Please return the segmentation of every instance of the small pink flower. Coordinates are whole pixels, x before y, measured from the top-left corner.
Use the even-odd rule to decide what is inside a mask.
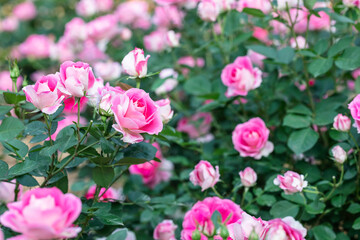
[[[347,132],[350,130],[351,126],[351,121],[347,116],[340,114],[338,114],[334,119],[333,127],[338,131]]]
[[[110,11],[113,8],[114,2],[113,0],[96,0],[96,4],[99,11],[104,12]]]
[[[204,59],[202,58],[196,58],[196,59],[191,56],[186,56],[179,58],[180,59],[176,62],[180,65],[184,65],[191,68],[197,67],[201,68],[204,67],[205,63]],[[182,71],[183,75],[188,75],[189,71],[189,69],[187,68],[183,68]]]
[[[320,17],[314,16],[316,15],[311,15],[309,22],[309,30],[317,31],[320,30],[325,30],[330,31],[331,29],[331,19],[329,15],[324,11],[319,11],[318,13]],[[327,7],[322,5],[324,4],[319,2],[314,5],[314,8],[322,8]]]
[[[354,79],[356,80],[360,75],[360,68],[359,68],[355,70],[354,70],[351,74]]]
[[[336,146],[331,150],[334,160],[339,163],[342,164],[346,161],[347,157],[347,154],[341,146],[338,145]]]
[[[2,181],[0,183],[0,203],[9,203],[14,201],[15,199],[15,193],[16,181],[14,180],[10,181],[12,182],[8,182]],[[19,185],[19,192],[17,197],[20,199],[22,194],[23,189],[22,185]]]
[[[17,29],[19,25],[19,21],[16,17],[12,16],[7,17],[0,21],[0,31],[8,32],[12,32],[16,30]]]
[[[166,39],[166,31],[162,29],[159,29],[152,32],[144,37],[144,45],[146,49],[146,50],[154,52],[159,52],[163,51],[166,47],[167,44]]]
[[[197,113],[190,117],[185,117],[179,120],[177,127],[177,131],[184,132],[188,134],[190,138],[195,139],[205,135],[208,133],[211,127],[212,117],[210,113]]]
[[[123,28],[121,29],[120,30],[120,36],[122,40],[127,41],[131,39],[132,35],[132,31],[128,28]]]
[[[96,0],[81,0],[77,3],[76,8],[76,13],[81,16],[90,16],[94,15],[97,11],[97,9]]]
[[[104,39],[110,39],[116,35],[117,33],[117,20],[115,16],[111,14],[101,16],[91,21],[86,25],[88,37],[95,41],[98,41]]]
[[[292,48],[296,48],[298,47],[299,49],[303,49],[308,47],[307,42],[306,44],[306,40],[305,38],[301,36],[297,36],[296,39],[292,38],[290,40],[290,44]]]
[[[304,176],[292,171],[287,171],[284,175],[284,176],[279,175],[274,179],[274,183],[275,185],[279,185],[280,188],[284,190],[285,194],[292,194],[298,192],[302,192],[303,188],[307,188],[308,182],[304,180]]]
[[[263,60],[266,59],[266,56],[263,55],[251,50],[249,50],[247,54],[247,55],[250,59],[252,63],[253,63],[261,68],[265,67],[264,66]]]
[[[102,196],[98,199],[101,201],[107,202],[107,199],[114,200],[118,200],[120,197],[119,192],[115,189],[111,187],[107,190],[106,189],[107,188],[101,188],[100,193],[99,191],[99,196]],[[85,195],[85,198],[88,199],[93,199],[95,195],[96,189],[96,185],[94,185],[90,187]],[[106,190],[106,192],[104,191]]]
[[[268,30],[267,30],[263,28],[258,27],[254,27],[253,34],[252,36],[262,42],[268,45],[272,43],[271,42],[269,39],[269,34]]]
[[[248,167],[244,169],[244,170],[239,172],[239,173],[241,180],[242,184],[246,187],[250,187],[255,185],[257,180],[257,175],[255,171],[252,168]]]
[[[113,100],[111,109],[114,113],[116,124],[113,125],[113,128],[117,131],[121,132],[123,135],[122,141],[130,143],[135,143],[143,141],[143,137],[140,133],[147,133],[151,135],[156,134],[162,131],[163,125],[158,107],[154,101],[150,97],[148,93],[143,90],[134,88],[128,90],[123,94],[119,94],[115,96]]]
[[[142,49],[136,48],[125,56],[122,62],[122,66],[125,72],[130,75],[134,77],[137,77],[142,78],[146,76],[147,72],[147,63],[150,56],[151,55],[144,56],[144,52]]]
[[[96,105],[96,107],[98,107],[101,114],[106,115],[113,115],[112,107],[113,101],[116,95],[123,94],[126,92],[119,87],[111,87],[108,82],[104,87],[98,90],[98,97]]]
[[[182,27],[182,22],[184,17],[184,13],[177,7],[172,5],[168,6],[157,6],[154,13],[153,20],[155,24],[159,27],[164,28],[169,28],[173,26],[178,28]]]
[[[266,157],[273,151],[274,147],[272,143],[268,139],[270,132],[266,126],[263,120],[259,118],[253,118],[248,121],[244,123],[238,124],[232,134],[232,139],[235,149],[239,152],[241,157],[252,157],[256,159],[259,159],[264,156]]]
[[[13,231],[21,233],[25,239],[44,239],[75,238],[82,228],[73,227],[73,223],[77,219],[81,212],[81,200],[72,194],[68,193],[64,195],[58,188],[52,187],[54,188],[36,188],[25,193],[20,201],[7,204],[8,210],[0,218],[1,224],[13,230]]]
[[[262,73],[260,69],[256,68],[253,68],[252,63],[249,57],[245,56],[246,57],[239,57],[234,61],[236,62],[226,65],[224,69],[222,70],[221,79],[224,85],[228,87],[226,94],[226,96],[230,97],[235,96],[246,96],[249,91],[255,89],[259,87],[262,81],[261,77]]]
[[[139,0],[141,1],[126,1],[119,4],[117,9],[115,13],[119,22],[126,25],[131,25],[133,28],[148,29],[150,28],[151,24],[149,12],[149,3],[143,0]]]
[[[240,240],[242,239],[247,240],[253,231],[261,238],[259,239],[263,239],[263,235],[266,227],[267,226],[267,222],[262,220],[261,218],[256,218],[244,212],[243,212],[241,216],[241,219],[234,223],[229,225],[228,228],[230,237],[234,240]]]
[[[109,61],[105,61],[107,62],[99,62],[95,64],[94,65],[94,70],[98,77],[99,77],[107,81],[110,81],[118,78],[121,76],[121,72],[122,70],[121,65],[117,62]]]
[[[1,71],[0,74],[0,90],[7,91],[12,91],[12,88],[13,84],[12,80],[10,76],[10,72],[8,71]],[[18,90],[22,84],[23,80],[24,79],[20,76],[19,76],[16,83]]]
[[[213,0],[201,0],[201,1],[198,7],[198,14],[201,19],[205,21],[208,21],[215,22],[217,18],[220,13],[220,8],[218,4]]]
[[[162,222],[157,225],[155,229],[153,234],[153,238],[156,240],[176,240],[175,235],[175,231],[177,228],[178,227],[174,224],[172,220],[163,220]]]
[[[171,30],[166,33],[166,44],[170,47],[178,47],[180,44],[180,40],[181,34],[179,33],[175,33],[175,32]]]
[[[160,5],[171,5],[181,3],[185,1],[183,0],[155,0],[156,3]]]
[[[24,2],[19,4],[14,7],[13,11],[13,15],[18,19],[23,21],[30,20],[34,18],[35,18],[37,13],[36,8],[32,1],[26,1]]]
[[[61,106],[62,102],[65,98],[64,90],[62,90],[62,86],[60,82],[59,74],[50,74],[44,77],[37,81],[35,85],[29,85],[23,88],[23,90],[26,96],[26,100],[32,103],[33,105],[44,113],[51,114],[55,113],[57,109]]]
[[[214,168],[208,161],[202,160],[195,166],[195,168],[190,174],[190,181],[196,186],[200,186],[202,189],[202,191],[215,186],[215,184],[219,181],[220,175],[218,166],[215,167],[215,170]]]
[[[357,128],[359,134],[360,132],[360,94],[358,94],[352,101],[348,106],[348,107],[350,110],[352,117],[355,121],[355,124]]]
[[[174,112],[171,108],[170,101],[167,97],[166,99],[162,99],[155,102],[158,105],[160,114],[162,119],[163,123],[168,123],[172,118],[174,114]]]
[[[307,233],[307,230],[297,221],[292,217],[286,217],[282,219],[275,219],[268,221],[268,224],[265,230],[264,239],[269,240],[278,240],[279,238],[284,239],[305,240],[305,237]]]
[[[155,89],[155,93],[158,95],[164,94],[169,92],[173,90],[178,84],[178,79],[177,81],[178,75],[178,73],[173,70],[175,69],[168,68],[167,69],[163,69],[159,74],[160,79],[166,79],[162,85]]]
[[[34,34],[28,37],[24,42],[19,45],[19,52],[25,57],[40,59],[43,58],[48,58],[50,55],[50,50],[53,44],[53,41],[48,37],[44,35],[40,35]]]

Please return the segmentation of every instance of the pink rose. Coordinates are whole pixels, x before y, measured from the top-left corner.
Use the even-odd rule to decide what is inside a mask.
[[[293,219],[295,218],[290,217],[286,217],[282,219],[275,219],[268,221],[268,225],[266,228],[265,232],[264,239],[269,240],[276,240],[280,238],[278,237],[282,237],[282,239],[304,240],[307,233],[307,230],[297,221]]]
[[[22,20],[30,20],[34,18],[35,18],[37,13],[36,8],[32,1],[26,1],[24,2],[19,4],[15,6],[13,10],[13,14],[17,19]]]
[[[120,23],[127,25],[131,25],[133,28],[148,29],[150,28],[151,24],[149,12],[149,3],[145,1],[125,1],[118,5],[118,7],[115,13]]]
[[[204,67],[205,63],[205,62],[203,58],[196,58],[196,59],[191,56],[186,56],[179,58],[180,59],[176,62],[180,65],[184,65],[191,68],[197,67],[201,68]],[[189,71],[189,69],[187,68],[182,68],[182,71],[183,75],[188,75]]]
[[[354,79],[356,80],[360,75],[360,68],[359,68],[355,70],[354,70],[351,74]]]
[[[303,49],[308,47],[307,42],[306,44],[306,40],[305,38],[301,36],[297,36],[296,39],[292,38],[290,40],[290,44],[292,48],[296,48]]]
[[[84,40],[86,39],[88,35],[87,32],[87,27],[85,22],[80,18],[76,17],[77,18],[73,18],[70,22],[66,23],[65,28],[64,34],[65,38],[66,38],[72,41],[79,40],[83,41]]]
[[[255,171],[252,168],[248,167],[244,169],[244,170],[239,172],[239,173],[241,180],[242,184],[246,187],[250,187],[255,185],[257,180],[257,175]]]
[[[105,189],[107,188],[101,188],[101,189],[98,196],[102,196],[99,199],[100,201],[107,202],[107,200],[118,200],[120,197],[119,192],[115,189],[111,187],[107,190]],[[95,195],[96,189],[96,185],[94,185],[90,187],[85,195],[85,198],[88,199],[93,199]]]
[[[76,13],[81,16],[90,16],[94,15],[97,11],[96,1],[94,0],[81,0],[77,3],[76,8]]]
[[[0,230],[0,240],[4,240],[4,235],[1,229]]]
[[[294,28],[295,32],[298,33],[302,33],[306,32],[307,26],[307,19],[308,13],[306,9],[305,8],[301,8],[297,9],[298,8],[294,8],[290,9],[290,17],[292,22],[295,23]],[[288,23],[291,24],[290,21],[289,17],[287,13],[283,13],[284,16],[283,17],[288,20]]]
[[[74,122],[77,122],[77,114],[73,114],[69,115],[64,115],[65,118],[59,121],[58,122],[58,126],[55,132],[51,135],[51,139],[54,140],[56,140],[56,138],[59,132],[66,127],[74,124]],[[87,121],[85,118],[81,117],[80,118],[80,125],[86,125]]]
[[[117,33],[117,20],[115,16],[110,14],[108,15],[101,16],[89,22],[86,27],[87,29],[88,37],[95,41],[98,41],[104,39],[110,39],[116,35]]]
[[[335,161],[338,163],[343,164],[346,160],[347,158],[347,154],[341,146],[338,145],[333,148],[332,148],[331,152]]]
[[[229,220],[226,223],[227,226],[240,220],[243,212],[239,206],[230,200],[226,199],[221,199],[217,197],[208,197],[202,201],[198,201],[185,215],[184,220],[182,225],[183,229],[181,233],[181,240],[192,240],[192,235],[193,231],[197,229],[201,229],[201,240],[209,240],[204,234],[211,235],[217,230],[211,220],[211,217],[216,210],[221,214],[222,223],[225,223],[225,220]],[[221,239],[219,235],[216,235],[214,239]]]
[[[116,95],[113,100],[111,109],[114,113],[116,123],[113,126],[115,130],[121,132],[123,135],[122,141],[130,143],[135,143],[143,141],[142,133],[147,133],[151,135],[160,133],[163,128],[163,124],[161,118],[158,108],[156,104],[145,91],[137,88],[133,88],[128,90],[123,94]]]
[[[264,66],[263,60],[266,59],[266,56],[263,55],[251,50],[249,50],[247,54],[247,55],[250,59],[252,63],[253,63],[261,68],[265,67]]]
[[[316,15],[311,15],[309,22],[309,30],[325,30],[330,31],[331,27],[331,20],[329,15],[324,11],[319,11],[318,13],[320,17],[314,16]],[[326,6],[325,2],[319,2],[314,5],[314,8],[324,8],[329,7],[331,6]]]
[[[79,198],[70,193],[64,194],[57,188],[53,187],[54,188],[36,188],[26,192],[20,201],[7,204],[8,209],[0,218],[0,223],[14,231],[21,233],[25,239],[48,239],[71,238],[76,237],[82,228],[76,227],[71,227],[80,214],[82,206]]]
[[[171,172],[173,169],[173,163],[163,158],[159,144],[155,142],[155,143],[151,144],[158,149],[157,150],[155,157],[161,160],[161,162],[159,162],[152,160],[148,162],[140,164],[130,166],[129,170],[131,174],[136,174],[141,176],[144,184],[148,186],[149,188],[153,188],[161,182],[165,182],[169,180],[171,176]]]
[[[355,125],[357,128],[359,134],[360,132],[360,94],[358,94],[352,101],[348,106],[348,107],[350,110],[352,117],[355,121]]]
[[[95,64],[94,65],[94,70],[98,77],[100,77],[105,80],[108,81],[116,79],[120,77],[122,69],[120,64],[118,62],[108,61],[106,62],[99,62]]]
[[[203,113],[199,112],[201,113],[195,113],[193,116],[189,117],[185,117],[179,120],[178,124],[177,125],[177,131],[184,132],[188,134],[190,138],[195,139],[205,135],[208,133],[211,127],[212,117],[210,113]]]
[[[270,0],[241,0],[243,1],[238,1],[237,11],[242,12],[244,8],[253,8],[258,9],[264,12],[265,13],[269,13],[271,10],[271,5]]]
[[[126,92],[119,87],[111,87],[108,82],[104,87],[98,90],[98,99],[96,105],[96,107],[98,107],[101,114],[106,115],[113,115],[112,106],[114,97],[117,95],[124,94],[122,93]]]
[[[48,114],[52,114],[56,112],[59,107],[61,106],[62,102],[65,98],[64,91],[60,83],[59,73],[55,74],[51,74],[44,76],[33,85],[29,85],[23,88],[23,90],[26,96],[26,100],[32,103],[33,105],[44,113]]]
[[[146,76],[147,72],[147,64],[148,60],[150,57],[150,55],[144,56],[144,52],[142,49],[136,48],[132,51],[127,54],[124,58],[122,62],[122,67],[125,72],[129,75],[136,77],[142,78]]]
[[[154,52],[159,52],[163,51],[166,47],[167,42],[166,41],[166,31],[161,29],[159,29],[157,30],[152,32],[144,37],[144,45],[146,49],[146,50]]]
[[[88,38],[88,40],[87,38],[83,44],[82,42],[82,48],[77,54],[77,58],[83,61],[87,62],[91,62],[91,63],[100,61],[108,59],[108,57],[99,47],[92,39]]]
[[[232,134],[232,141],[236,150],[240,153],[240,156],[245,157],[252,157],[256,159],[259,159],[264,156],[266,157],[272,152],[274,147],[272,143],[268,139],[270,131],[266,126],[263,120],[259,118],[253,118],[248,121],[242,124],[238,124]]]
[[[255,89],[259,87],[262,81],[261,77],[262,73],[260,69],[252,67],[252,63],[249,57],[245,56],[246,57],[240,57],[236,58],[235,62],[230,64],[226,65],[224,69],[222,70],[221,79],[224,85],[228,87],[226,94],[229,97],[241,95],[242,96],[246,96],[249,91]]]
[[[25,57],[40,59],[43,58],[48,58],[50,55],[50,50],[53,44],[53,41],[49,39],[49,37],[42,35],[33,34],[28,37],[24,42],[19,45],[19,50],[21,54]]]
[[[13,16],[9,16],[9,17],[3,19],[0,23],[0,31],[8,32],[12,32],[16,30],[18,28],[19,24],[19,20],[17,18]]]
[[[202,189],[202,191],[215,186],[215,184],[219,181],[220,175],[218,166],[215,167],[215,170],[214,168],[208,161],[202,160],[195,166],[195,168],[190,174],[190,181],[196,186],[200,186]]]
[[[89,98],[89,105],[96,107],[99,103],[101,90],[104,86],[104,80],[100,78],[96,78],[94,83],[92,87],[88,90],[87,95],[88,100]]]
[[[120,36],[122,40],[127,41],[131,39],[132,35],[132,31],[128,28],[123,28],[121,29],[120,30]]]
[[[338,114],[334,119],[333,127],[338,131],[347,132],[350,130],[351,126],[351,121],[347,116],[340,114]]]
[[[342,1],[345,6],[350,7],[356,7],[360,8],[360,1],[358,0],[344,0]]]
[[[243,212],[240,219],[236,222],[228,226],[229,234],[231,238],[231,239],[236,240],[241,240],[239,239],[248,240],[248,239],[253,231],[258,235],[260,239],[263,239],[263,236],[266,225],[267,227],[267,222],[262,220],[261,218],[256,218],[244,212]]]
[[[178,84],[178,79],[177,81],[178,75],[178,74],[174,69],[168,68],[167,69],[163,69],[159,74],[160,79],[166,79],[162,85],[155,89],[155,93],[158,95],[164,94],[169,92],[173,90]]]
[[[155,229],[153,234],[153,238],[156,240],[176,240],[175,235],[175,231],[177,227],[173,222],[172,220],[163,220],[162,222],[157,225]]]
[[[269,41],[269,34],[268,30],[267,30],[263,28],[258,27],[254,27],[253,31],[253,35],[252,36],[262,42],[268,45],[270,45],[272,43],[270,39]]]
[[[85,92],[93,86],[95,79],[92,69],[87,63],[79,62],[65,61],[67,62],[62,63],[60,67],[60,75],[61,81],[63,85],[66,89],[69,95],[77,97],[81,97],[85,96]]]
[[[16,181],[14,180],[10,181],[12,182],[8,182],[2,181],[0,183],[0,203],[9,203],[14,201],[15,199],[15,193]],[[19,185],[19,192],[17,197],[20,199],[22,194],[23,189],[22,185]]]
[[[170,28],[173,26],[179,28],[183,27],[182,26],[182,22],[184,17],[184,14],[178,7],[174,6],[157,6],[154,13],[153,20],[155,24],[159,27],[166,28]]]
[[[172,31],[168,31],[165,36],[166,44],[167,46],[172,47],[178,47],[180,44],[180,40],[181,34],[179,33],[175,33],[175,32],[171,30]]]
[[[199,16],[202,20],[207,21],[215,22],[217,18],[220,13],[220,8],[218,4],[213,0],[201,0],[198,6],[198,14]]]
[[[96,4],[98,9],[100,10],[98,11],[105,12],[109,11],[113,8],[114,2],[113,0],[96,0]]]
[[[284,190],[285,194],[292,194],[298,192],[302,192],[303,188],[307,188],[308,182],[304,180],[304,176],[292,171],[288,171],[283,175],[285,176],[278,175],[274,180],[274,184],[279,186],[280,188]]]
[[[169,5],[176,4],[184,2],[184,0],[155,0],[156,3],[160,5]]]
[[[10,72],[8,71],[1,71],[0,74],[0,90],[7,91],[12,91],[12,88],[13,84],[12,80],[10,76]],[[21,86],[23,81],[23,78],[20,76],[19,76],[16,83],[18,90]]]
[[[161,118],[163,122],[164,123],[168,123],[172,118],[174,114],[174,112],[171,108],[170,101],[167,97],[166,99],[162,99],[155,102],[158,106],[159,107],[159,111]]]

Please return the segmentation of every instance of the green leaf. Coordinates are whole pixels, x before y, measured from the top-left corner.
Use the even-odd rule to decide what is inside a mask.
[[[1,125],[0,126],[0,141],[8,141],[13,139],[21,133],[24,129],[25,128],[24,125],[21,120],[18,119],[13,117],[8,117],[3,120]]]
[[[10,106],[0,106],[0,115],[4,115],[8,113],[9,111],[10,113],[10,110],[14,107]]]
[[[277,62],[287,64],[291,63],[295,55],[295,52],[293,48],[289,47],[285,47],[277,51],[277,55],[276,60]]]
[[[351,35],[350,37],[346,37],[341,39],[336,43],[332,46],[330,48],[328,52],[328,57],[333,57],[339,53],[340,52],[344,50],[351,45],[352,41],[353,41],[353,37]]]
[[[18,163],[9,169],[8,175],[12,177],[14,177],[28,173],[38,168],[39,167],[39,163],[37,161],[33,161],[29,159],[25,160],[25,161]]]
[[[335,111],[334,110],[322,109],[318,107],[317,106],[315,113],[315,117],[313,123],[319,126],[323,126],[325,125],[332,124],[335,117],[338,113]]]
[[[103,213],[105,214],[96,215],[103,224],[108,225],[118,225],[123,226],[122,217],[114,214],[108,213]]]
[[[211,93],[211,84],[209,84],[209,76],[205,74],[204,74],[189,78],[185,83],[184,86],[184,90],[188,93],[194,95],[202,95]]]
[[[57,145],[60,152],[64,152],[70,148],[77,144],[78,141],[75,135],[75,130],[70,126],[63,128],[58,134],[56,137],[55,145]]]
[[[236,30],[240,29],[240,19],[241,15],[238,11],[234,10],[232,10],[228,12],[225,19],[224,30],[224,34],[227,36],[229,36],[233,34]],[[241,35],[245,36],[244,34]],[[249,36],[250,37],[252,34]]]
[[[356,69],[360,67],[360,58],[358,57],[360,54],[360,48],[358,47],[349,47],[344,51],[343,55],[336,60],[335,63],[336,66],[343,70],[347,70],[351,71]]]
[[[314,5],[315,4],[317,0],[304,0],[304,4],[307,9],[312,10]]]
[[[335,20],[337,22],[345,23],[349,23],[354,24],[355,22],[349,18],[343,15],[340,15],[334,12],[330,12],[331,19]]]
[[[283,121],[283,126],[286,126],[297,129],[302,128],[309,127],[311,122],[311,117],[302,115],[293,114],[290,114],[286,115]]]
[[[8,172],[8,164],[5,162],[1,160],[0,161],[0,179],[4,178],[7,174]]]
[[[321,225],[313,228],[312,231],[314,235],[316,240],[335,240],[336,236],[332,229],[327,226],[323,225]]]
[[[114,178],[114,169],[110,167],[94,167],[92,171],[93,180],[94,180],[96,184],[102,187],[108,187]]]
[[[211,220],[214,225],[215,229],[218,229],[219,228],[221,223],[222,223],[222,217],[219,211],[217,210],[215,210],[212,215],[211,218]]]
[[[20,184],[27,187],[34,187],[39,185],[39,184],[35,178],[28,174],[24,174],[26,175],[23,175],[19,177],[17,177],[17,179],[19,183]]]
[[[140,142],[142,143],[133,144],[123,150],[124,156],[125,157],[129,157],[141,159],[152,160],[155,158],[155,153],[156,155],[157,150],[155,147],[150,144],[145,142]]]
[[[333,60],[331,58],[325,59],[321,58],[313,61],[309,64],[309,72],[315,77],[317,77],[321,75],[327,73],[325,72],[329,71],[333,64]]]
[[[143,223],[150,222],[154,216],[154,211],[147,209],[143,211],[140,216],[140,222]]]
[[[106,238],[106,240],[125,240],[127,236],[127,229],[121,229],[114,231],[111,235]]]
[[[104,165],[108,164],[111,160],[113,158],[107,157],[97,156],[99,157],[90,158],[89,160],[94,163],[98,165]]]
[[[11,104],[16,104],[22,101],[25,101],[26,99],[26,98],[25,94],[21,93],[9,92],[3,92],[4,99],[6,103]]]
[[[147,160],[146,159],[142,159],[130,157],[126,157],[124,158],[123,158],[116,163],[116,165],[132,165],[139,164],[147,162]]]
[[[36,136],[38,135],[47,134],[47,132],[46,125],[42,122],[38,121],[34,121],[26,125],[24,133],[26,135]]]
[[[306,128],[306,129],[299,130],[291,133],[291,134],[288,140],[288,147],[297,154],[299,154],[311,149],[316,143],[319,137],[318,133],[314,131],[314,130],[310,128]]]
[[[307,107],[302,104],[299,104],[292,108],[287,110],[287,113],[295,113],[300,114],[307,115],[311,116],[312,115],[312,111]]]
[[[261,10],[254,8],[244,8],[242,12],[244,12],[245,13],[253,16],[262,18],[266,16]]]
[[[307,205],[306,206],[305,208],[308,213],[311,214],[319,214],[323,212],[326,206],[323,202],[316,201],[314,202],[313,202]]]
[[[314,49],[314,51],[319,55],[323,54],[328,48],[329,46],[329,41],[328,39],[324,39],[319,41],[315,44]]]
[[[358,230],[360,229],[360,217],[358,217],[354,222],[352,226],[353,229]]]
[[[276,202],[276,198],[272,195],[266,194],[264,194],[262,195],[256,199],[256,202],[261,206],[266,206],[270,207],[271,206]]]
[[[18,157],[23,158],[27,155],[28,151],[28,146],[20,140],[14,139],[7,142],[4,142],[3,145],[5,148],[11,152],[15,153]]]
[[[267,57],[271,58],[276,59],[277,55],[277,51],[274,48],[261,45],[249,45],[248,48]]]
[[[358,77],[355,81],[355,91],[358,95],[360,92],[360,77]]]
[[[345,196],[341,194],[342,195],[338,195],[334,197],[332,197],[331,202],[331,204],[335,207],[339,208],[343,206],[345,204],[346,200],[346,196]]]
[[[287,216],[291,216],[294,217],[298,214],[299,210],[299,206],[288,201],[284,200],[283,200],[276,203],[272,206],[270,210],[270,214],[275,218],[282,218]]]
[[[354,214],[360,213],[360,204],[356,203],[351,203],[347,210],[347,212]]]

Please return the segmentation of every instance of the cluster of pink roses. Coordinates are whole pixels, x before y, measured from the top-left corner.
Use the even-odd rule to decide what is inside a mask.
[[[27,0],[15,6],[12,11],[10,15],[0,21],[0,32],[4,31],[5,32],[11,32],[15,31],[18,27],[19,25],[19,21],[27,21],[31,20],[35,18],[37,14],[36,6],[34,4],[31,0]]]

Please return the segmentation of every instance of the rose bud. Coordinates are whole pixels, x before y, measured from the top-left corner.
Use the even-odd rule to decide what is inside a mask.
[[[153,238],[156,240],[176,240],[175,235],[175,231],[177,227],[173,222],[172,220],[163,220],[162,222],[157,225],[154,231]]]
[[[205,21],[210,21],[215,22],[220,12],[220,8],[218,4],[213,0],[202,0],[198,6],[198,14],[201,19]]]
[[[220,177],[218,165],[214,168],[208,161],[201,160],[195,167],[195,168],[190,174],[190,180],[195,186],[197,185],[201,187],[203,191],[214,186],[219,180]]]
[[[181,35],[180,33],[176,33],[172,30],[166,33],[166,42],[169,47],[178,47],[180,43],[179,43]]]
[[[284,190],[285,194],[292,194],[298,192],[302,192],[303,188],[307,187],[308,183],[307,181],[304,181],[304,176],[292,171],[287,171],[284,175],[284,176],[279,175],[275,178],[273,183],[276,185],[279,185],[280,188]]]
[[[347,132],[350,130],[351,126],[351,121],[347,116],[340,114],[338,114],[334,119],[333,127],[338,131]]]
[[[239,172],[239,173],[241,180],[242,184],[246,187],[250,187],[255,185],[257,180],[257,175],[255,171],[252,168],[248,167],[244,169],[244,170]]]
[[[122,62],[122,66],[125,72],[130,75],[134,77],[137,77],[142,78],[146,76],[147,72],[147,62],[150,56],[151,55],[144,56],[144,52],[142,49],[136,48],[132,51],[127,54],[124,58]]]
[[[347,154],[341,146],[338,145],[336,146],[331,150],[333,157],[335,161],[341,164],[343,164],[347,158]]]
[[[155,102],[159,107],[160,116],[161,116],[163,123],[168,123],[172,118],[174,114],[174,112],[171,108],[170,104],[170,100],[167,98],[165,99],[159,100]]]

